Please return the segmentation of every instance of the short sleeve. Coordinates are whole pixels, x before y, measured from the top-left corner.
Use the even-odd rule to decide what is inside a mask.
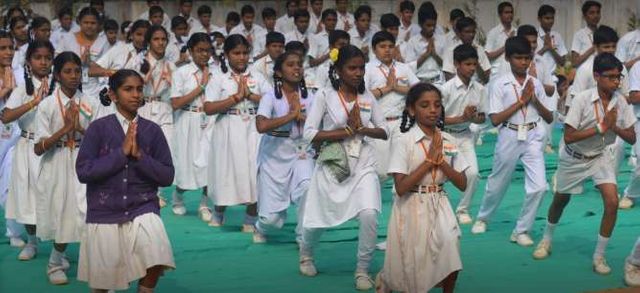
[[[23,105],[24,104],[24,100],[26,96],[26,91],[24,86],[20,86],[13,90],[8,99],[5,105],[5,107],[11,109],[15,109]]]
[[[113,65],[113,61],[114,59],[112,55],[116,54],[120,51],[117,47],[110,50],[108,51],[99,58],[96,62],[99,66],[105,69],[109,69],[114,66]],[[127,57],[122,56],[125,58]]]
[[[410,156],[409,158],[410,151],[407,149],[412,146],[410,146],[410,142],[408,134],[402,134],[392,141],[391,154],[389,160],[388,174],[399,174],[410,175]]]
[[[304,131],[303,135],[305,140],[310,143],[320,130],[322,120],[327,107],[326,102],[326,91],[320,91],[319,94],[315,95],[313,105],[308,112],[307,119],[305,120]]]
[[[555,34],[554,39],[554,41],[556,45],[556,50],[559,56],[564,56],[568,53],[565,43],[560,34]]]
[[[492,29],[491,29],[487,35],[485,49],[488,51],[493,51],[500,47],[498,46],[497,45],[497,37],[496,32],[498,32],[499,31],[494,28]]]
[[[457,172],[463,172],[470,168],[470,164],[465,160],[464,156],[459,153],[455,154],[457,155],[451,157],[450,164]]]
[[[448,73],[455,74],[455,69],[453,61],[453,49],[452,51],[450,47],[449,49],[446,50],[442,59],[443,59],[443,63],[442,68],[443,71]],[[480,52],[478,52],[479,57],[480,56]]]
[[[371,94],[371,105],[372,109],[371,116],[371,121],[376,128],[380,128],[384,130],[388,135],[390,133],[389,132],[387,128],[387,124],[383,113],[380,108],[376,99]]]
[[[274,100],[274,96],[273,92],[266,93],[268,94],[263,95],[260,101],[257,114],[258,116],[262,116],[268,119],[272,118]]]
[[[184,81],[181,74],[179,70],[173,72],[172,76],[172,80],[170,94],[171,92],[171,98],[176,98],[184,96],[183,89],[183,85]],[[211,78],[208,83],[211,84]]]
[[[409,86],[412,86],[420,82],[415,73],[415,70],[412,70],[409,65],[407,65],[405,66],[407,73],[407,77]]]
[[[640,62],[636,62],[632,68],[629,74],[628,81],[629,79],[629,91],[631,92],[636,91],[640,91]]]
[[[625,104],[622,122],[624,124],[620,125],[625,129],[631,127],[636,123],[637,119],[635,114],[633,110],[633,107],[626,102],[623,97],[619,97],[623,102]]]
[[[51,107],[49,102],[53,100],[52,96],[44,99],[37,109],[35,120],[35,127],[36,129],[35,134],[34,141],[38,142],[45,138],[51,137],[53,133],[50,128],[51,124]]]
[[[503,93],[501,85],[498,85],[499,81],[498,81],[491,84],[490,83],[489,100],[489,114],[493,114],[498,113],[503,111],[505,107],[503,103],[503,96],[502,98]]]
[[[485,71],[490,70],[491,68],[491,64],[487,55],[484,49],[481,49],[483,48],[479,46],[475,49],[477,49],[477,51],[479,58],[480,67]],[[453,56],[453,54],[450,55]]]
[[[488,94],[488,90],[483,86],[478,83],[479,104],[478,111],[480,113],[487,113],[488,111],[488,97],[487,99]]]
[[[540,81],[541,80],[536,80],[535,85],[535,94],[537,99],[542,102],[542,103],[547,109],[548,110],[552,112],[557,108],[554,104],[554,99],[550,97],[547,96],[543,85]]]
[[[220,76],[218,75],[219,76],[214,76],[210,78],[205,89],[205,101],[208,102],[212,102],[216,101],[221,100],[225,97],[221,97],[222,93],[222,80]]]
[[[575,129],[577,129],[580,124],[581,120],[582,113],[584,106],[582,101],[585,100],[579,97],[581,96],[577,96],[575,97],[574,97],[569,107],[569,109],[565,117],[564,123],[568,125],[569,125]]]

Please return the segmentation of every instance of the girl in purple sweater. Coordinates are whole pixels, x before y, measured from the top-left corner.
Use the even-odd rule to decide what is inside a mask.
[[[88,282],[92,292],[106,292],[110,290],[126,290],[132,281],[139,280],[138,292],[152,292],[164,270],[175,268],[171,245],[159,214],[159,205],[156,195],[159,187],[171,185],[174,177],[174,169],[168,144],[160,127],[156,124],[136,115],[143,102],[143,79],[133,70],[119,70],[109,78],[109,91],[103,90],[100,97],[102,104],[107,106],[113,101],[118,111],[93,122],[87,130],[77,159],[76,168],[79,180],[87,185],[87,230],[81,242],[78,273],[79,280]]]

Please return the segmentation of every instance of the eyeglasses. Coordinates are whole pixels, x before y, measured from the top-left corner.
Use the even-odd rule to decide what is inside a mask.
[[[620,81],[626,77],[622,74],[602,74],[599,76],[606,78],[610,81]]]

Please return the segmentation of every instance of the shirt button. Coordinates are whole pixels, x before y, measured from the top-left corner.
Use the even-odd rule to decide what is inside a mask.
[[[128,215],[130,213],[127,211],[123,214]]]
[[[123,199],[126,200],[127,198],[126,194],[124,197],[123,195]]]
[[[128,168],[128,164],[125,164],[125,169]]]
[[[125,179],[124,177],[123,182],[125,182],[126,184],[127,180],[126,177]]]

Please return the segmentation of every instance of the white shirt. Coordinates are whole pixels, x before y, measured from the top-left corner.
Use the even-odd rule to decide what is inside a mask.
[[[234,73],[233,74],[230,68],[228,72],[220,75],[216,75],[211,78],[206,88],[206,102],[212,102],[226,99],[230,96],[237,93],[238,89],[236,79],[240,77]],[[247,84],[250,92],[261,96],[273,89],[260,75],[256,75],[248,71],[243,74],[247,79]],[[258,104],[249,100],[244,100],[232,107],[239,110],[248,110],[252,109],[257,110]]]
[[[132,121],[131,119],[131,121],[125,118],[120,112],[116,110],[115,113],[115,115],[117,119],[125,134],[126,134],[129,128],[130,124],[134,121],[138,122],[137,121],[138,117],[137,114]]]
[[[178,98],[186,95],[198,87],[203,78],[203,73],[196,64],[192,62],[180,67],[173,73],[171,87],[171,98]],[[189,104],[184,106],[198,107],[202,107],[205,100],[205,95],[203,93]],[[211,69],[209,72],[209,84],[213,78]]]
[[[500,76],[490,84],[489,95],[489,115],[501,112],[517,102],[523,91],[528,80],[533,79],[534,87],[534,95],[549,111],[553,111],[552,99],[546,96],[542,83],[535,78],[527,75],[522,85],[518,83],[513,73],[508,73]],[[511,116],[507,121],[513,124],[521,125],[539,121],[540,117],[533,103],[529,103],[526,108],[521,109]],[[521,110],[526,109],[525,112]],[[524,115],[526,112],[526,117]]]
[[[268,53],[267,55],[257,60],[251,65],[249,69],[254,76],[258,76],[268,82],[268,83],[272,88],[274,83],[273,76],[274,72],[273,68],[274,62],[270,55]]]
[[[163,14],[163,20],[161,25],[168,31],[171,31],[171,20],[166,12],[166,10]],[[140,19],[143,20],[150,21],[149,16],[149,10],[146,10],[136,18],[136,20]]]
[[[407,27],[402,21],[400,23],[397,41],[401,40],[403,41],[407,40],[407,41],[414,36],[420,34],[421,30],[420,26],[414,23],[410,23]],[[409,39],[407,39],[407,34],[409,37]]]
[[[618,41],[617,48],[615,55],[623,63],[628,61],[639,56],[640,56],[640,29],[637,29],[627,33]]]
[[[142,60],[139,56],[135,48],[132,43],[120,43],[109,50],[96,61],[98,65],[105,69],[112,69],[116,70],[125,69],[137,69],[141,64]]]
[[[317,58],[325,54],[329,51],[329,43],[328,39],[329,33],[324,30],[317,34],[313,35],[310,39],[310,48],[307,54],[313,58]]]
[[[569,89],[569,99],[581,92],[596,86],[596,82],[593,76],[593,67],[595,56],[596,55],[592,55],[577,69],[575,74],[573,83]],[[623,69],[621,73],[624,77],[620,83],[620,90],[623,95],[628,96],[629,90],[629,75],[627,69],[623,65]]]
[[[33,95],[27,95],[26,91],[26,87],[24,83],[20,85],[11,92],[11,94],[7,100],[5,107],[11,109],[15,109],[27,103],[33,99]],[[17,120],[19,128],[24,131],[31,132],[35,132],[35,118],[38,107],[36,107],[29,111],[24,114]],[[32,80],[34,87],[34,94],[38,92],[38,90],[42,84],[40,80],[32,76]],[[42,98],[46,98],[50,91],[46,91]],[[49,78],[48,84],[45,86],[49,87],[51,78],[50,76]]]
[[[182,16],[186,21],[188,25],[189,28],[193,28],[199,21],[191,15],[187,16],[180,14],[178,14],[178,16]]]
[[[35,121],[35,132],[34,141],[38,142],[45,138],[50,137],[64,126],[64,115],[61,111],[61,106],[64,111],[68,108],[72,99],[78,105],[80,109],[79,121],[81,126],[86,130],[89,124],[96,116],[96,112],[99,111],[98,107],[104,107],[98,103],[98,98],[90,98],[84,95],[81,91],[77,90],[71,99],[60,89],[56,89],[51,96],[45,97],[38,106]],[[76,131],[75,139],[79,139],[83,136]],[[66,135],[60,140],[67,141]]]
[[[56,55],[67,50],[73,52],[79,56],[82,56],[85,51],[85,48],[81,47],[78,42],[75,34],[64,34],[58,47],[56,47]],[[83,92],[88,96],[97,96],[101,88],[102,90],[99,78],[95,77],[88,77],[88,67],[82,67],[83,72],[82,85]],[[109,43],[104,35],[99,35],[89,49],[90,61],[96,62],[109,50]]]
[[[315,34],[319,32],[318,30],[317,32],[318,24],[322,23],[321,18],[321,13],[320,15],[316,15],[311,11],[309,11],[310,17],[309,26],[307,31],[311,33],[311,34]],[[321,26],[322,31],[323,29],[322,24]]]
[[[362,49],[365,47],[369,47],[371,53],[372,48],[371,47],[371,43],[373,36],[378,30],[372,24],[369,29],[362,35],[361,36],[358,30],[354,27],[350,30],[348,32],[350,36],[350,44],[359,48]]]
[[[573,38],[571,49],[572,52],[575,52],[580,54],[584,54],[587,50],[593,46],[593,31],[588,27],[584,27],[574,33]],[[583,63],[579,67],[585,64]]]
[[[578,130],[582,130],[590,128],[596,127],[596,112],[601,122],[604,117],[604,113],[603,104],[595,87],[580,93],[574,98],[566,116],[564,123]],[[612,131],[608,131],[604,136],[599,134],[580,141],[569,144],[572,149],[577,152],[587,156],[594,156],[603,152],[606,146],[614,143],[617,135]],[[637,119],[633,112],[633,108],[628,104],[625,98],[619,92],[615,92],[606,110],[610,111],[613,107],[617,107],[617,118],[616,125],[621,128],[625,129],[634,125]]]
[[[485,88],[478,82],[471,80],[467,87],[456,73],[456,76],[448,81],[440,87],[444,109],[445,109],[445,117],[457,117],[462,116],[466,107],[469,106],[476,106],[478,113],[488,113],[488,103]],[[445,128],[459,130],[468,129],[472,122],[465,122],[460,124],[448,125]]]
[[[640,91],[640,62],[636,62],[629,72],[629,78],[628,76],[629,84],[629,93],[636,91]],[[636,117],[640,117],[640,104],[636,104],[638,105],[632,105],[634,109],[634,113],[636,114]]]
[[[294,23],[294,17],[286,14],[276,20],[274,30],[283,34],[285,34],[291,31],[296,30],[296,27]]]
[[[505,46],[505,43],[512,33],[515,35],[517,28],[513,26],[507,31],[501,23],[493,28],[488,32],[485,47],[485,51],[488,52],[494,51],[501,47]],[[492,75],[494,77],[498,70],[506,61],[504,52],[491,61]]]
[[[533,59],[530,65],[529,70],[529,74],[532,74],[532,70],[536,69],[535,70],[535,77],[544,85],[555,86],[554,82],[553,82],[551,73],[546,69],[545,65],[541,56],[536,54]],[[498,76],[512,72],[511,71],[511,66],[509,62],[505,62],[507,63],[503,63],[494,76]]]
[[[366,88],[371,92],[377,88],[385,87],[387,83],[387,79],[390,69],[387,65],[382,63],[375,57],[365,65],[365,74],[364,78]],[[378,99],[378,104],[385,118],[396,118],[401,116],[405,106],[405,96],[394,91],[392,91],[383,96]],[[419,79],[415,75],[409,66],[403,63],[393,61],[391,68],[394,68],[396,77],[400,86],[412,86],[418,83]]]
[[[172,61],[165,58],[158,59],[154,58],[152,54],[148,53],[144,56],[139,54],[138,58],[145,58],[149,64],[149,71],[144,78],[148,80],[144,87],[144,97],[160,97],[163,102],[170,102],[170,94],[172,82],[171,78],[176,69],[176,67]]]
[[[296,28],[294,29],[289,31],[284,34],[285,38],[285,44],[290,42],[293,41],[298,41],[304,43],[306,39],[310,46],[311,41],[310,39],[311,35],[308,30],[303,33],[302,33]]]
[[[264,48],[262,44],[266,43],[266,40],[260,41],[260,37],[261,38],[265,39],[267,31],[262,27],[256,24],[252,24],[251,29],[246,29],[245,25],[241,23],[235,27],[231,30],[230,34],[240,34],[244,36],[252,45],[251,57],[258,55],[264,51]]]
[[[351,27],[348,29],[354,28],[355,26],[355,19],[352,13],[347,12],[344,14],[337,12],[337,23],[335,29],[340,30],[344,30],[347,26]]]
[[[552,44],[552,45],[559,56],[567,56],[568,52],[563,39],[561,35],[556,31],[552,31],[549,32]],[[541,54],[543,64],[544,64],[546,71],[553,75],[557,66],[558,65],[553,57],[553,55],[550,51],[546,51],[542,56]],[[536,56],[541,56],[537,52],[541,50],[544,46],[544,39],[547,33],[540,27],[538,27],[538,36],[537,43]]]
[[[189,36],[193,35],[195,33],[206,33],[210,35],[212,33],[217,31],[222,33],[223,29],[223,28],[216,26],[212,24],[209,24],[208,29],[204,27],[204,26],[201,22],[197,21],[195,21],[189,32]]]
[[[455,40],[453,44],[450,44],[444,54],[442,70],[449,73],[453,74],[457,73],[456,72],[455,66],[453,58],[453,52],[456,47],[463,43],[459,40]],[[486,71],[491,69],[491,64],[487,55],[486,56],[486,51],[483,47],[479,45],[473,44],[477,51],[478,58],[478,62],[482,70]],[[474,75],[474,80],[478,81],[478,74],[477,71]]]
[[[72,23],[71,27],[69,31],[64,30],[63,28],[59,26],[59,21],[58,23],[58,27],[54,28],[52,22],[52,27],[50,39],[52,44],[53,44],[54,48],[58,46],[61,40],[63,34],[73,34],[80,31],[80,28],[78,24],[74,21],[72,21]],[[56,21],[58,20],[53,20]]]
[[[17,85],[24,84],[24,68],[25,64],[26,52],[28,47],[28,43],[15,50],[14,56],[12,60],[12,66],[11,66],[16,84]]]
[[[429,45],[429,41],[419,34],[410,39],[405,48],[404,58],[407,63],[416,61],[426,50],[427,46]],[[416,75],[418,78],[424,81],[436,78],[443,80],[442,75],[442,68],[433,57],[429,57],[422,65],[417,68]],[[434,33],[433,38],[436,54],[440,56],[441,59],[444,59],[445,49],[445,39],[441,36]]]

